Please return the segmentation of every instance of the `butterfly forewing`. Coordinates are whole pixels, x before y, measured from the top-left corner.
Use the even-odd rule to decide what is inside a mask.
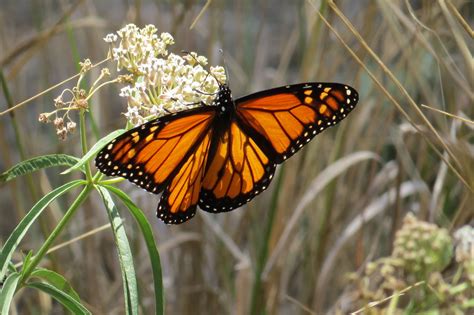
[[[190,155],[210,129],[216,112],[209,108],[202,107],[179,113],[175,115],[169,115],[149,122],[130,130],[112,141],[97,155],[96,166],[107,175],[124,177],[141,187],[153,193],[160,193],[172,177],[176,174],[186,157]]]
[[[352,88],[346,85],[334,83],[306,83],[277,88],[253,94],[235,101],[236,105],[237,116],[247,133],[263,147],[277,164],[281,163],[300,149],[315,136],[327,128],[336,124],[344,118],[354,107],[358,100],[357,92]]]

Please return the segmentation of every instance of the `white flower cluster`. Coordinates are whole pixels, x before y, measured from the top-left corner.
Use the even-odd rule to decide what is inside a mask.
[[[207,63],[207,58],[198,55],[194,52],[181,56],[168,52],[168,46],[174,44],[174,38],[168,33],[163,33],[158,36],[156,26],[148,25],[141,29],[130,23],[116,33],[108,35],[103,39],[111,45],[111,56],[117,63],[118,70],[126,69],[133,77],[133,83],[122,88],[120,95],[128,99],[128,109],[124,116],[134,125],[139,125],[151,119],[171,113],[198,106],[202,104],[211,105],[219,88],[218,80],[223,84],[226,80],[226,75],[223,66],[211,67],[209,71],[203,68]]]

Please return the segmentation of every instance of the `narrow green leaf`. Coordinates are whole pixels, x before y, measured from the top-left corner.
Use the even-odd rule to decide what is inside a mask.
[[[471,300],[468,300],[462,303],[462,307],[465,309],[469,309],[474,308],[474,299],[469,299]]]
[[[80,302],[80,298],[76,291],[75,291],[67,280],[61,275],[51,270],[40,268],[38,268],[31,273],[31,277],[39,278],[50,284],[59,290],[67,294],[73,298],[78,302]]]
[[[10,261],[8,264],[8,267],[7,267],[10,272],[13,273],[11,272],[16,272],[18,271],[14,264]],[[1,284],[1,280],[2,280],[0,277],[0,282]]]
[[[62,172],[61,174],[65,174],[69,173],[74,170],[76,170],[80,168],[85,164],[89,162],[103,147],[113,139],[117,137],[126,131],[125,129],[119,129],[109,134],[98,141],[81,159],[77,161],[77,163],[72,166],[68,169]]]
[[[141,230],[149,253],[152,269],[155,293],[155,314],[160,315],[164,314],[164,294],[162,276],[162,272],[160,258],[156,243],[153,234],[151,226],[143,213],[133,202],[126,193],[115,187],[107,185],[106,188],[120,198],[137,222]]]
[[[85,315],[92,314],[88,309],[73,297],[50,284],[41,282],[29,282],[26,287],[34,288],[44,292],[48,294],[60,303],[72,313],[78,315],[83,314]]]
[[[21,276],[19,273],[11,273],[5,281],[0,291],[0,314],[9,314],[9,308],[18,284],[18,282]]]
[[[21,221],[10,235],[0,252],[0,279],[4,277],[10,260],[13,253],[24,236],[32,224],[47,206],[54,200],[69,190],[82,184],[83,180],[76,180],[65,184],[62,186],[57,188],[46,195],[36,203]]]
[[[30,249],[23,260],[23,264],[22,265],[23,267],[21,271],[22,275],[25,270],[28,269],[29,264],[31,263],[31,259],[33,256],[33,251],[31,250]]]
[[[448,291],[451,295],[455,295],[459,294],[464,291],[469,289],[469,287],[468,283],[462,283],[448,289]]]
[[[46,168],[57,166],[71,166],[76,164],[80,160],[77,158],[69,155],[63,154],[53,154],[51,155],[47,155],[35,157],[21,162],[17,164],[8,170],[0,174],[0,182],[6,182],[15,178],[41,169]]]
[[[98,185],[96,190],[98,190],[108,211],[109,219],[113,228],[114,237],[119,256],[119,260],[121,268],[123,282],[125,298],[126,314],[138,314],[138,292],[136,279],[136,275],[133,263],[133,258],[122,220],[111,196],[107,189]]]

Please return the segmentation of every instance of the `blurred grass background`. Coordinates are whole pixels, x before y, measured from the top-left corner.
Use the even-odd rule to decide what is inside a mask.
[[[474,106],[472,48],[473,3],[469,1],[336,1],[340,14],[327,1],[171,1],[132,0],[126,1],[103,1],[3,0],[0,4],[0,69],[5,83],[0,92],[1,111],[77,73],[77,62],[88,57],[95,63],[106,57],[107,47],[102,38],[129,22],[142,26],[151,23],[175,37],[174,53],[184,49],[208,56],[211,64],[221,64],[225,56],[234,97],[276,86],[307,81],[348,83],[359,91],[360,101],[355,111],[342,123],[319,136],[280,168],[274,182],[267,191],[243,208],[226,214],[212,215],[202,212],[187,224],[167,227],[154,217],[159,197],[149,195],[127,182],[122,185],[153,223],[162,260],[167,312],[171,314],[247,314],[252,307],[254,314],[346,313],[361,306],[354,301],[354,288],[349,284],[347,275],[362,269],[368,261],[390,254],[395,233],[407,212],[453,231],[460,226],[473,223],[474,151],[473,125],[424,108],[421,103],[472,120]],[[119,266],[110,229],[105,229],[52,253],[45,264],[64,275],[95,314],[123,314],[123,299]],[[0,118],[0,171],[24,159],[50,153],[80,154],[78,134],[60,143],[51,127],[38,124],[38,114],[52,109],[54,99],[67,84]],[[4,241],[17,223],[37,199],[66,180],[55,170],[49,170],[0,186],[0,243]],[[91,103],[100,136],[124,125],[125,100],[118,97],[119,86],[101,90]],[[143,315],[153,311],[151,273],[146,251],[129,216],[126,225],[133,248],[140,289]],[[61,239],[66,241],[108,223],[98,197],[84,206]],[[37,248],[56,224],[69,203],[66,199],[51,206],[22,247],[25,251]],[[47,297],[26,290],[16,297],[15,313],[60,314],[64,311]],[[318,10],[360,59],[356,60],[318,15]],[[342,22],[343,13],[360,35],[360,39]],[[394,75],[411,98],[407,98],[390,77],[388,71]],[[379,65],[364,46],[365,41],[384,66]],[[365,71],[364,66],[372,72],[377,83]],[[91,125],[90,142],[96,139]]]

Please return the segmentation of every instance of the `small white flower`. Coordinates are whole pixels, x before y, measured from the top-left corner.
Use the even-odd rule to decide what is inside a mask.
[[[108,43],[112,43],[118,40],[118,36],[116,34],[112,33],[108,34],[107,34],[105,38],[103,40]]]
[[[146,86],[145,82],[141,81],[137,82],[136,81],[135,88],[136,90],[141,92],[145,91],[146,87]]]
[[[112,58],[117,62],[117,68],[129,72],[134,83],[121,89],[120,96],[127,98],[128,109],[124,116],[134,125],[142,123],[147,119],[162,116],[170,113],[198,106],[202,103],[211,105],[219,88],[219,84],[216,79],[221,83],[226,81],[224,67],[210,67],[209,71],[203,68],[208,62],[207,58],[199,55],[194,52],[183,56],[168,52],[168,47],[174,44],[174,38],[168,33],[162,33],[158,36],[156,26],[148,25],[141,29],[133,24],[128,24],[115,34],[108,34],[104,40],[111,43]]]
[[[167,33],[168,32],[163,32],[160,36],[161,40],[167,45],[173,45],[174,43],[174,39],[171,34]]]
[[[132,88],[130,86],[127,86],[123,87],[120,91],[119,96],[124,97],[128,97],[132,96],[132,92],[133,92]]]

